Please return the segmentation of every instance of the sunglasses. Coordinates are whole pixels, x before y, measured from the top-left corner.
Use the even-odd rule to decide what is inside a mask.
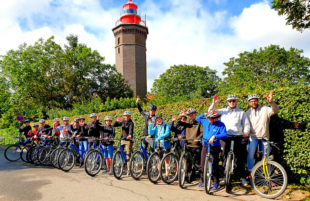
[[[231,103],[232,102],[233,103],[237,101],[235,100],[230,100],[227,102]]]

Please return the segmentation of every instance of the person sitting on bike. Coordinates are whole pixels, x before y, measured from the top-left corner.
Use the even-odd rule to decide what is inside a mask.
[[[88,140],[83,137],[88,137],[88,130],[89,130],[87,125],[85,123],[85,117],[81,116],[78,118],[79,122],[79,127],[80,127],[79,131],[76,136],[79,141],[79,149],[80,153],[85,153],[87,152],[89,147],[88,146]]]
[[[141,98],[137,97],[136,103],[139,111],[145,120],[144,133],[144,137],[146,137],[148,136],[148,125],[150,121],[154,127],[155,126],[156,116],[155,114],[157,109],[157,106],[152,104],[149,107],[149,111],[147,112],[142,110],[142,109],[139,103],[140,99]],[[153,144],[154,144],[152,139],[147,139],[145,138],[143,141],[143,145],[146,150],[147,150],[148,145],[150,144],[150,152],[153,152],[154,150]]]
[[[110,172],[111,175],[112,173],[112,166],[113,150],[113,146],[114,142],[113,140],[115,136],[115,130],[113,126],[112,125],[112,120],[113,120],[111,116],[106,116],[104,120],[105,120],[106,125],[102,126],[102,134],[101,138],[103,139],[104,157],[106,160],[107,169],[106,172]]]
[[[60,127],[60,122],[59,118],[55,118],[53,121],[53,127],[54,131],[59,125]]]
[[[38,133],[37,136],[40,137],[46,137],[50,138],[52,134],[52,130],[53,128],[47,124],[46,123],[44,119],[41,119],[39,120],[40,126],[37,132]]]
[[[39,127],[39,125],[35,123],[34,125],[33,123],[33,126],[34,130],[30,130],[27,135],[27,137],[33,139],[31,140],[36,139],[37,139],[37,134]],[[37,142],[39,141],[37,140],[36,140]]]
[[[114,122],[113,127],[122,127],[121,144],[123,146],[125,146],[126,154],[126,158],[128,162],[130,158],[132,151],[133,141],[132,141],[134,129],[134,124],[131,118],[131,113],[130,111],[126,111],[123,113],[124,119],[122,117],[118,117],[117,119],[118,120]],[[129,174],[129,171],[128,172]]]
[[[180,121],[178,123],[186,127],[186,138],[188,145],[188,150],[191,154],[195,160],[195,164],[189,164],[189,168],[188,173],[189,171],[188,178],[187,178],[189,183],[195,180],[196,176],[196,170],[198,170],[202,175],[202,170],[200,165],[201,153],[201,145],[200,141],[203,135],[203,128],[201,124],[196,120],[197,115],[197,111],[193,108],[191,108],[186,111],[187,110],[182,110],[181,115],[185,115],[185,114],[189,117],[189,121],[188,122],[184,122]],[[194,169],[191,168],[194,167]]]
[[[170,130],[174,132],[175,133],[174,138],[183,139],[186,137],[186,127],[179,122],[185,122],[187,121],[187,117],[185,113],[181,111],[180,115],[179,113],[178,121],[177,118],[177,116],[173,116],[170,125]],[[179,143],[180,147],[183,147],[184,145],[184,141],[180,141]],[[176,119],[177,121],[177,122],[175,124]]]
[[[23,138],[27,138],[27,133],[28,135],[29,131],[33,130],[32,129],[30,125],[30,121],[29,120],[25,120],[25,122],[24,120],[25,126],[23,125],[19,128],[19,132],[22,133],[21,137]]]
[[[214,186],[210,190],[214,190],[218,189],[219,185],[219,155],[221,151],[221,147],[220,140],[223,139],[227,138],[227,134],[225,124],[219,120],[221,113],[216,110],[212,110],[207,113],[202,114],[200,115],[196,118],[197,122],[198,122],[203,125],[203,146],[201,154],[201,167],[204,167],[205,159],[208,149],[208,144],[210,144],[210,155],[211,153],[213,159],[212,166],[212,171],[214,182]],[[200,186],[200,187],[204,187],[203,182]],[[201,174],[201,181],[203,181],[203,178]],[[205,119],[206,116],[209,119]]]
[[[60,132],[60,142],[61,144],[65,143],[66,140],[71,138],[72,134],[71,124],[70,126],[69,121],[69,117],[64,117],[62,118],[63,124],[59,126],[55,129],[55,133],[58,132]]]
[[[245,178],[246,178],[245,164],[246,160],[246,144],[243,138],[247,138],[250,131],[250,123],[245,113],[242,109],[239,109],[237,105],[238,101],[237,97],[234,95],[229,95],[227,98],[228,107],[217,110],[222,113],[220,120],[225,124],[228,137],[224,142],[224,146],[223,144],[222,147],[224,151],[225,165],[228,152],[230,151],[232,137],[234,137],[234,149],[235,157],[237,160],[237,166],[235,170],[236,177],[238,175],[243,186],[247,186],[248,184]],[[219,101],[216,94],[213,99],[213,102],[209,108],[209,111],[214,110],[216,106]],[[222,186],[225,182],[224,178],[221,182]]]
[[[92,113],[91,115],[90,113],[90,117],[91,121],[87,126],[89,132],[88,134],[90,137],[99,139],[100,135],[100,132],[102,124],[99,121],[101,117],[101,115],[96,116],[98,115],[96,113]],[[93,140],[95,139],[90,139],[89,141],[91,146],[95,146],[95,147],[99,145],[97,140],[95,144],[94,144]]]
[[[249,142],[247,162],[249,174],[249,179],[250,177],[252,168],[254,167],[254,157],[256,149],[258,144],[260,144],[261,151],[263,151],[264,150],[263,143],[262,139],[269,139],[269,125],[271,116],[276,114],[279,112],[279,108],[276,103],[272,101],[273,99],[273,92],[271,91],[269,95],[267,97],[267,102],[269,103],[270,107],[266,106],[262,106],[258,104],[259,100],[258,96],[254,95],[250,95],[248,98],[248,101],[251,108],[246,112],[246,114],[250,122],[250,131],[249,136],[250,142]]]

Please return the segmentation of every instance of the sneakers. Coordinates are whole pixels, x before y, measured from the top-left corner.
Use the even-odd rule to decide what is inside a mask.
[[[225,177],[223,178],[222,179],[219,183],[221,186],[224,186],[226,182],[225,181],[226,178]]]
[[[248,186],[248,183],[245,178],[242,177],[240,180],[243,186]]]
[[[217,190],[219,188],[219,184],[215,182],[213,186],[210,190]]]
[[[199,186],[199,188],[204,189],[205,188],[204,183],[201,183]]]

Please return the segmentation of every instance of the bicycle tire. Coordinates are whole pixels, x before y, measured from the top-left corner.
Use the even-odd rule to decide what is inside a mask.
[[[59,153],[58,164],[61,170],[62,170],[66,172],[70,171],[74,166],[76,158],[74,153],[71,152],[70,149],[65,149],[63,150]]]
[[[132,154],[129,164],[130,166],[130,173],[133,179],[134,178],[135,180],[139,180],[143,174],[144,169],[145,165],[145,159],[142,155],[141,151],[137,151]]]
[[[212,179],[211,181],[212,173],[212,166],[211,161],[209,156],[207,156],[205,160],[204,167],[203,177],[204,183],[205,191],[207,194],[211,194],[211,190],[210,192],[211,187],[211,183]]]
[[[231,176],[232,160],[232,154],[228,154],[227,160],[226,161],[225,176],[225,190],[227,193],[231,192],[232,188],[231,183]]]
[[[159,181],[160,177],[160,157],[158,153],[157,152],[153,152],[155,153],[152,153],[147,163],[147,172],[148,178],[151,182],[155,184]]]
[[[112,168],[113,174],[115,178],[120,179],[123,173],[124,166],[124,162],[120,151],[116,151],[114,155],[113,154],[112,163]]]
[[[274,161],[267,161],[267,165],[271,179],[265,178],[263,170],[263,161],[259,161],[253,168],[251,172],[251,176],[252,180],[251,182],[254,189],[257,194],[265,198],[271,199],[276,198],[283,194],[287,186],[288,178],[287,179],[287,174],[284,168],[278,163]],[[269,194],[269,192],[270,188],[271,188],[275,189],[275,193],[271,194]],[[278,186],[278,183],[280,188],[273,188]],[[266,193],[265,189],[267,188],[269,189]],[[264,186],[260,186],[261,183]],[[283,182],[280,181],[283,180]]]
[[[27,146],[26,146],[22,148],[20,153],[20,157],[23,162],[27,162],[28,164],[28,157],[27,159],[28,150],[31,149]]]
[[[37,145],[33,150],[31,154],[31,159],[33,163],[34,164],[38,165],[39,164],[38,161],[38,152],[40,148],[41,147],[37,147]]]
[[[84,166],[85,172],[89,175],[93,177],[97,175],[100,171],[102,167],[103,162],[103,158],[101,154],[98,150],[94,150],[87,154],[87,155],[84,161]]]
[[[19,160],[20,158],[20,151],[21,151],[20,147],[17,147],[17,145],[12,145],[8,147],[7,147],[4,152],[4,155],[7,160],[11,162],[14,162]]]
[[[44,161],[46,160],[48,149],[47,151],[47,147],[41,147],[38,152],[38,160],[41,165],[44,165]]]
[[[51,161],[52,165],[56,168],[59,168],[58,161],[59,153],[65,148],[61,147],[59,147],[54,150],[53,151],[51,154]]]
[[[185,183],[185,179],[187,171],[187,159],[185,154],[182,154],[180,158],[179,163],[178,176],[179,186],[182,188],[184,188]]]
[[[178,171],[178,159],[175,153],[167,153],[162,159],[160,165],[160,177],[164,183],[165,182],[167,184],[171,184],[177,179]],[[168,175],[165,175],[166,171],[168,171]],[[169,163],[167,166],[166,161],[169,161]]]

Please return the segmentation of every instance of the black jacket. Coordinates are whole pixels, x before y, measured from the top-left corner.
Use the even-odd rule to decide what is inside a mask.
[[[23,133],[27,138],[27,136],[28,132],[32,130],[31,126],[25,126],[23,129],[19,128],[19,132]]]
[[[96,122],[92,122],[87,125],[89,132],[89,136],[99,138],[100,136],[100,132],[102,125],[99,121],[99,120],[94,121]]]
[[[80,137],[79,141],[85,141],[88,139],[83,139],[83,137],[85,137],[89,136],[88,132],[88,130],[89,132],[88,125],[84,124],[82,127],[82,125],[78,126],[80,127],[78,134],[77,132],[77,135],[80,135],[81,139]]]
[[[41,136],[44,135],[51,136],[52,132],[52,130],[53,128],[47,124],[43,127],[40,127],[37,132],[39,134],[41,132],[42,132]]]
[[[103,126],[102,127],[102,131],[103,145],[113,145],[114,143],[115,142],[111,140],[114,139],[115,135],[115,129],[112,125],[108,126],[109,125],[105,125]],[[110,139],[108,140],[104,140],[104,138],[105,138],[107,137]]]
[[[114,127],[120,127],[121,125],[122,129],[122,135],[121,139],[124,140],[128,140],[126,139],[128,135],[132,135],[131,136],[133,139],[134,124],[132,120],[130,119],[128,122],[124,120],[121,122],[115,121],[115,122],[113,126]]]
[[[145,120],[144,136],[148,136],[148,124],[150,123],[148,123],[150,120],[153,126],[153,128],[156,124],[155,125],[156,120],[156,116],[154,115],[150,117],[149,113],[142,110],[142,109],[139,103],[138,102],[137,106],[140,113],[141,113]]]

